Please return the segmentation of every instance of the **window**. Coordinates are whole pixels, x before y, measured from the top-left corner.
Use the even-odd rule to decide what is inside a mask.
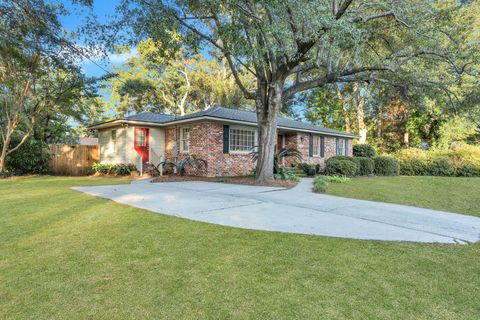
[[[146,146],[146,131],[144,130],[135,130],[136,134],[135,139],[136,139],[135,144],[137,146],[142,147]]]
[[[180,149],[182,153],[187,153],[189,152],[190,140],[190,128],[188,127],[184,127],[186,128],[181,128],[180,137]]]
[[[256,131],[255,129],[235,128],[230,128],[229,141],[229,151],[235,153],[247,153],[252,152],[255,146],[255,141]]]
[[[317,156],[316,157],[320,156],[320,137],[318,136],[313,136],[313,156]]]
[[[111,151],[114,152],[116,151],[116,146],[117,130],[111,130]]]
[[[313,154],[311,154],[315,157],[324,157],[324,137],[320,136],[312,136],[312,140],[313,146],[312,144],[313,150]]]
[[[346,144],[346,139],[337,139],[337,156],[345,156],[347,155]]]

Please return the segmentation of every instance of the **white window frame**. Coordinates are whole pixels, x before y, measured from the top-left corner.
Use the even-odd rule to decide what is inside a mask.
[[[191,127],[181,127],[180,130],[180,152],[183,153],[189,153],[190,149]],[[187,131],[188,129],[188,138],[185,137],[185,131]]]
[[[257,128],[253,127],[243,126],[230,126],[229,131],[229,153],[232,154],[248,154],[252,152],[252,151],[256,151],[258,143],[258,135]],[[250,131],[254,133],[253,142],[253,147],[248,150],[233,150],[232,147],[233,145],[232,140],[233,136],[232,131],[237,130]]]

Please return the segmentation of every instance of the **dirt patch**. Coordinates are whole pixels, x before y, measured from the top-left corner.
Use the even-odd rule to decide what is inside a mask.
[[[244,177],[209,177],[187,176],[165,175],[156,178],[153,182],[157,183],[168,182],[196,181],[216,182],[221,183],[239,184],[246,185],[266,186],[273,187],[281,187],[289,189],[294,187],[297,185],[297,181],[287,180],[269,180],[265,182],[260,183],[254,180],[254,177],[250,176]]]

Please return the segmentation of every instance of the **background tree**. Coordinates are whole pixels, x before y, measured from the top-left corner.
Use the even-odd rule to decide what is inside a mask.
[[[0,174],[4,174],[7,157],[18,150],[29,139],[40,124],[45,124],[47,129],[52,119],[49,115],[58,114],[60,106],[65,113],[69,115],[74,96],[78,96],[85,86],[84,78],[80,76],[80,70],[75,64],[83,55],[77,47],[66,35],[57,17],[67,13],[63,5],[39,0],[13,0],[0,3],[0,104],[1,108],[0,117]],[[76,1],[82,3],[89,3],[89,1]],[[45,141],[49,137],[43,137]]]
[[[223,105],[236,108],[245,108],[253,104],[245,99],[226,66],[216,58],[207,59],[201,54],[189,55],[184,48],[179,47],[174,50],[158,42],[149,39],[138,43],[138,53],[121,66],[114,68],[116,75],[107,81],[106,86],[110,91],[108,106],[121,115],[131,111],[139,112],[143,111],[164,112],[172,114],[182,115],[208,108],[214,105]],[[245,74],[239,73],[242,78],[251,83],[253,79],[247,80]],[[120,47],[119,53],[129,49]]]

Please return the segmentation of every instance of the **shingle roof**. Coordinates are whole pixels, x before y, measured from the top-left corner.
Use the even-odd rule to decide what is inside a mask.
[[[125,120],[136,121],[154,122],[157,123],[164,123],[173,120],[175,117],[171,115],[158,113],[147,112],[143,112],[133,115],[122,118]]]
[[[206,110],[183,116],[176,117],[175,120],[180,120],[189,119],[206,116],[223,119],[254,123],[257,123],[257,115],[253,112],[221,107],[213,107]],[[279,117],[277,121],[277,125],[283,127],[302,130],[315,131],[325,133],[346,135],[354,137],[354,135],[316,125],[283,117]]]
[[[208,117],[236,121],[245,122],[254,124],[257,123],[257,118],[256,113],[252,112],[222,107],[211,107],[213,108],[182,116],[175,116],[164,114],[148,112],[144,112],[130,116],[118,120],[124,120],[146,122],[164,124],[171,122],[198,118],[206,116]],[[335,135],[340,135],[344,136],[355,137],[355,135],[340,131],[331,129],[316,125],[283,117],[279,117],[277,121],[278,126],[286,128],[310,131]]]

